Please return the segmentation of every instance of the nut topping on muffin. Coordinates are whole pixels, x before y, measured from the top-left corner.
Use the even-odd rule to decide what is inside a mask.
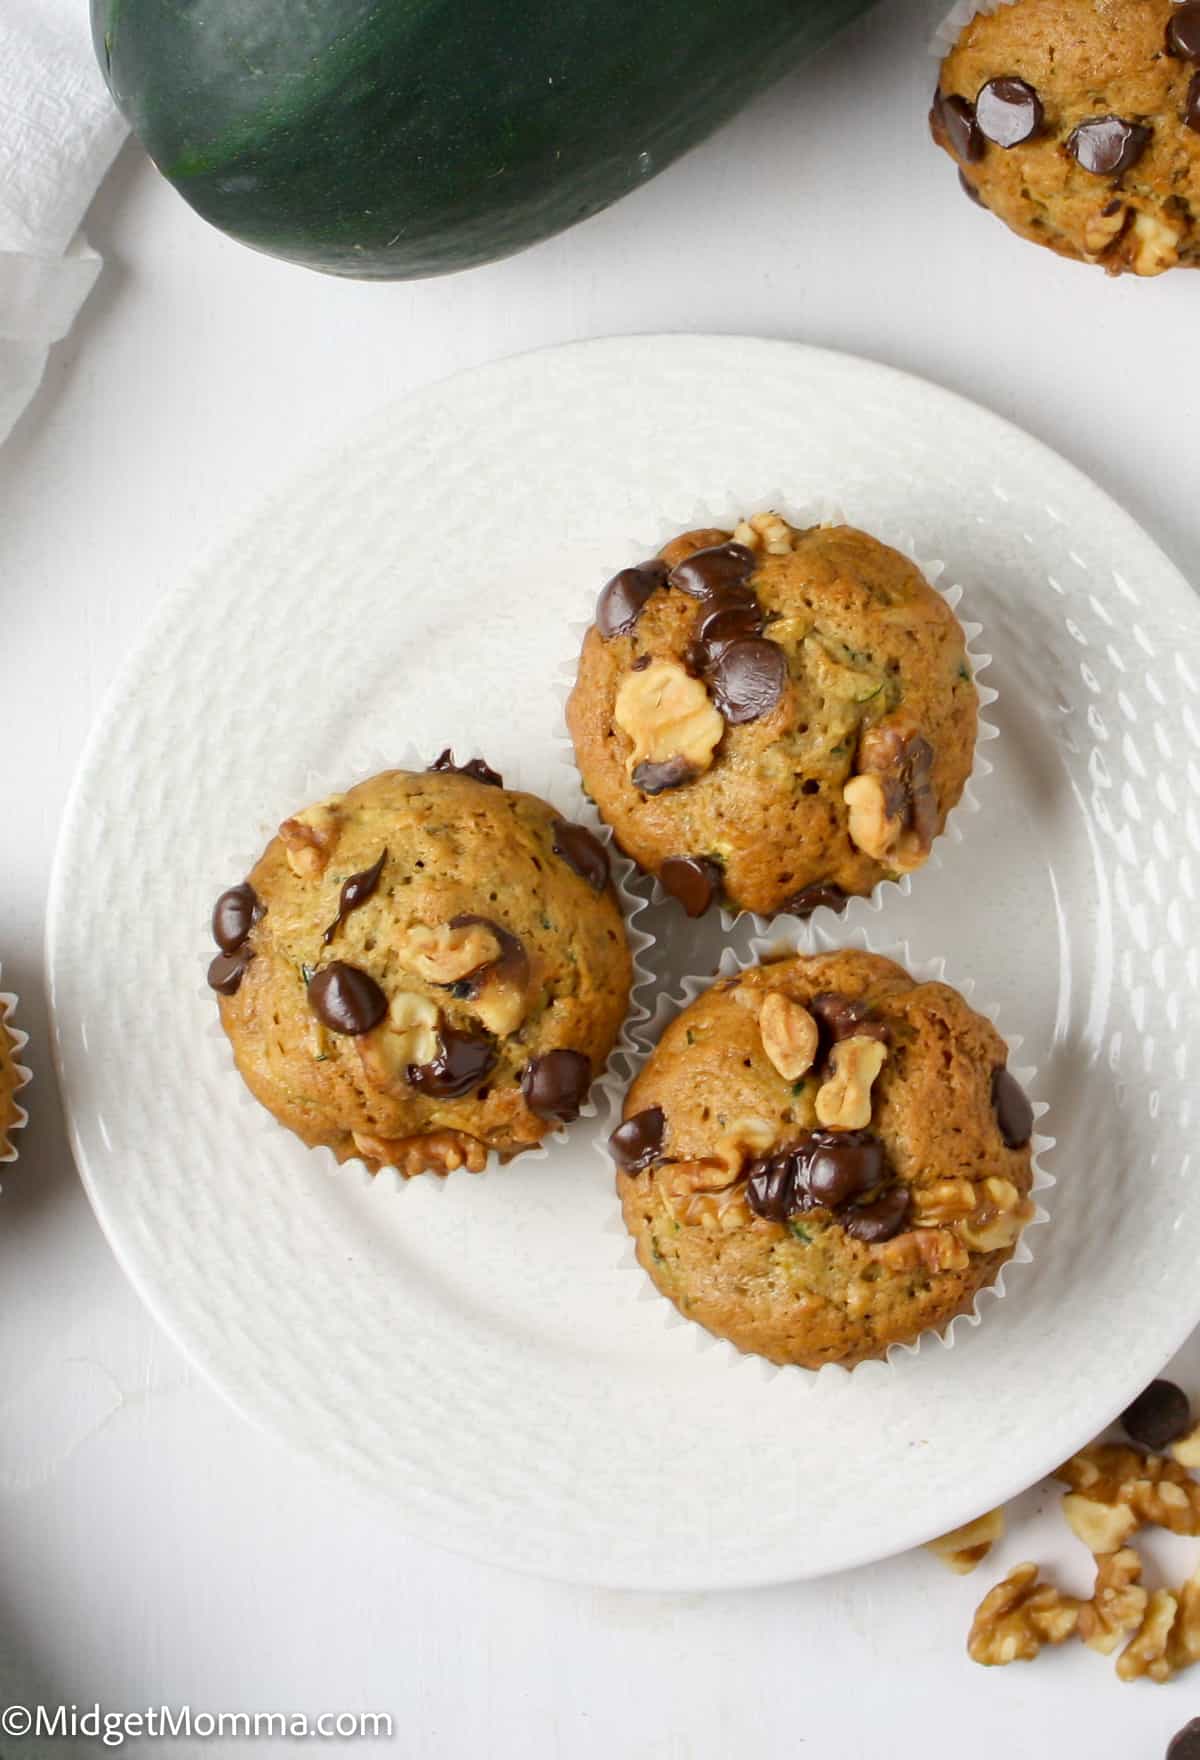
[[[830,1057],[830,1073],[816,1094],[814,1103],[817,1119],[830,1131],[861,1131],[869,1125],[871,1117],[871,1088],[887,1056],[887,1047],[876,1037],[854,1035],[836,1042]]]
[[[759,1027],[765,1054],[784,1081],[794,1082],[809,1071],[816,1058],[819,1040],[818,1023],[805,1007],[779,991],[772,991],[763,998],[759,1014]]]
[[[626,766],[635,787],[649,794],[690,781],[707,769],[724,732],[724,721],[712,704],[702,683],[689,675],[677,661],[657,660],[644,670],[630,673],[619,688],[614,707],[614,719],[633,744]]]

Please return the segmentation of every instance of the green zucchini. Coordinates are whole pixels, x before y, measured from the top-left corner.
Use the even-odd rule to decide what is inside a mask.
[[[438,274],[503,257],[593,214],[656,173],[734,114],[750,97],[793,67],[871,0],[92,0],[93,31],[100,63],[114,97],[157,166],[198,213],[225,232],[260,250],[331,273],[368,278],[407,278]]]

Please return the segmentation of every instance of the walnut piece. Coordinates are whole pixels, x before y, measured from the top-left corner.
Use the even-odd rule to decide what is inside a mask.
[[[836,1042],[830,1054],[831,1072],[815,1096],[815,1111],[820,1124],[831,1130],[859,1130],[868,1127],[871,1119],[871,1088],[887,1056],[887,1048],[879,1038],[855,1035]]]
[[[959,1236],[972,1251],[988,1253],[1011,1248],[1034,1213],[1033,1201],[1023,1198],[1015,1185],[1003,1178],[989,1177],[982,1182],[977,1203],[969,1217],[956,1223],[955,1228]]]
[[[1063,1513],[1073,1532],[1096,1557],[1117,1553],[1125,1547],[1125,1543],[1141,1526],[1138,1516],[1127,1504],[1098,1502],[1080,1493],[1068,1493],[1063,1500]]]
[[[764,1052],[779,1075],[787,1082],[795,1082],[811,1068],[817,1053],[819,1037],[817,1023],[805,1007],[780,991],[769,991],[763,999],[759,1013],[759,1027]]]
[[[294,874],[302,878],[318,878],[325,870],[339,835],[342,821],[338,810],[344,797],[334,796],[309,808],[279,824],[278,835],[285,847],[288,864]]]
[[[1167,1649],[1167,1659],[1173,1670],[1177,1672],[1200,1661],[1200,1566],[1176,1593],[1178,1606]]]
[[[1055,1476],[1094,1503],[1128,1508],[1136,1518],[1135,1526],[1158,1525],[1180,1535],[1200,1535],[1200,1485],[1193,1481],[1183,1467],[1168,1458],[1145,1455],[1125,1445],[1094,1443],[1059,1468]]]
[[[613,718],[633,744],[626,766],[631,774],[641,765],[659,766],[678,759],[687,778],[704,773],[712,763],[713,753],[724,732],[725,722],[710,700],[703,682],[689,675],[676,661],[656,660],[642,671],[629,671],[617,692]]]
[[[1073,1635],[1079,1622],[1080,1604],[1076,1598],[1063,1595],[1054,1585],[1038,1581],[1038,1565],[1029,1562],[1018,1566],[988,1593],[978,1607],[968,1636],[967,1651],[972,1660],[985,1666],[1003,1666],[1015,1661],[1031,1661],[1045,1644],[1061,1644]]]
[[[926,1548],[951,1570],[958,1574],[966,1574],[976,1569],[988,1554],[994,1544],[1003,1537],[1005,1530],[1004,1509],[994,1509],[974,1520],[928,1543]]]
[[[1169,1451],[1172,1458],[1181,1466],[1190,1469],[1200,1468],[1200,1423],[1173,1444]]]
[[[1130,1547],[1098,1557],[1093,1597],[1080,1608],[1078,1631],[1084,1642],[1102,1654],[1110,1654],[1118,1647],[1126,1633],[1139,1629],[1145,1616],[1148,1600],[1147,1591],[1140,1586],[1142,1563],[1137,1553]]]
[[[769,555],[786,555],[792,550],[795,531],[780,515],[772,511],[765,511],[753,515],[739,523],[733,533],[734,541],[741,543],[753,551],[761,551]]]
[[[929,1187],[913,1187],[911,1199],[914,1225],[918,1227],[940,1226],[960,1220],[971,1215],[977,1204],[977,1194],[975,1184],[967,1179],[937,1181]]]
[[[843,787],[843,799],[848,809],[848,830],[852,841],[864,853],[895,872],[907,873],[922,865],[928,857],[937,828],[937,805],[931,781],[934,750],[910,720],[891,716],[866,729],[859,740],[858,771]]]
[[[464,1166],[472,1173],[483,1172],[488,1158],[488,1147],[480,1140],[460,1131],[441,1130],[425,1134],[389,1139],[358,1132],[353,1133],[354,1146],[375,1172],[379,1166],[394,1166],[406,1179],[427,1171],[443,1175]]]
[[[1119,238],[1129,220],[1130,211],[1123,203],[1113,200],[1086,221],[1083,240],[1085,252],[1090,256],[1099,257]]]
[[[502,951],[498,938],[489,928],[477,921],[455,927],[448,923],[432,927],[416,923],[408,930],[398,951],[403,963],[428,982],[441,985],[452,984],[499,959]]]
[[[1124,242],[1132,269],[1140,276],[1155,276],[1176,265],[1179,261],[1178,250],[1181,234],[1156,215],[1139,211]]]
[[[437,1057],[439,1010],[431,999],[409,992],[399,992],[392,998],[386,1019],[369,1033],[356,1036],[354,1040],[367,1081],[380,1091],[397,1094],[409,1091],[407,1072],[411,1065],[427,1064]]]
[[[921,1270],[933,1274],[966,1269],[969,1265],[969,1253],[964,1245],[950,1229],[921,1227],[899,1234],[886,1242],[869,1247],[870,1257],[877,1258],[893,1270]]]
[[[739,1176],[746,1162],[761,1156],[774,1146],[778,1129],[772,1122],[760,1117],[738,1117],[715,1142],[715,1155],[735,1177]]]
[[[1149,1598],[1144,1617],[1136,1634],[1119,1657],[1115,1670],[1122,1680],[1129,1681],[1147,1676],[1158,1683],[1169,1679],[1173,1670],[1167,1655],[1168,1644],[1176,1616],[1178,1604],[1174,1595],[1165,1589],[1158,1589]]]

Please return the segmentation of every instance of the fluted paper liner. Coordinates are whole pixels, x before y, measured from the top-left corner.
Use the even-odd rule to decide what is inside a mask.
[[[607,1118],[628,1084],[650,1010],[644,994],[654,977],[642,957],[654,940],[634,921],[647,907],[647,900],[630,885],[637,873],[633,863],[617,849],[607,828],[589,824],[608,850],[614,887],[622,910],[633,967],[629,1008],[618,1038],[579,1115],[579,1121]],[[332,778],[322,772],[309,771],[303,801],[284,803],[277,817],[258,826],[258,844],[232,854],[225,863],[225,878],[214,875],[212,897],[247,876],[275,832],[281,818],[390,769],[425,773],[437,751],[426,755],[411,747],[390,758],[376,752],[356,755],[346,774]],[[214,992],[204,984],[201,993],[210,1012],[206,1035],[236,1083],[239,1101],[250,1127],[268,1134],[287,1129],[252,1095],[237,1069],[229,1040],[221,1024]],[[574,822],[589,822],[582,811],[583,797],[565,800],[551,773],[542,788],[530,783],[522,764],[507,764],[504,789],[538,796]],[[400,1190],[413,1181],[387,1165],[374,1175],[359,1156],[340,1163],[326,1147],[311,1149],[330,1176],[357,1178],[364,1183],[387,1181]],[[581,1141],[586,1125],[576,1120],[570,1126],[548,1129],[544,1141],[519,1153],[521,1163],[545,1158],[568,1131]],[[477,1180],[504,1168],[493,1151],[482,1173],[471,1173],[464,1167],[445,1175],[423,1173],[412,1178],[431,1180],[440,1187],[455,1177]],[[201,972],[215,952],[208,922],[203,922],[197,957]],[[460,764],[477,754],[455,753]]]
[[[980,680],[980,674],[991,664],[992,656],[974,646],[983,633],[983,625],[958,615],[965,591],[956,583],[941,584],[946,565],[942,560],[921,558],[911,534],[876,519],[859,520],[831,496],[796,504],[778,492],[728,498],[727,502],[693,507],[670,521],[658,539],[631,540],[625,560],[616,562],[610,573],[653,555],[681,532],[708,527],[732,531],[739,521],[760,510],[773,509],[800,531],[816,525],[850,524],[906,555],[959,618],[978,699],[978,720],[972,768],[961,795],[918,873],[941,866],[941,846],[964,842],[963,821],[981,811],[975,787],[994,771],[982,748],[999,737],[999,728],[985,719],[984,710],[997,700],[998,692]],[[853,924],[863,911],[880,912],[891,892],[908,897],[914,875],[906,874],[895,880],[879,881],[870,894],[852,896],[840,912],[823,905],[805,920],[783,912],[771,918],[722,906],[719,919],[725,932],[746,924],[757,934],[786,929],[806,938],[811,923]],[[575,682],[583,640],[594,621],[595,602],[605,580],[598,580],[581,592],[578,615],[566,625],[571,650],[559,667],[555,690],[561,709],[553,732],[564,764],[578,777],[574,748],[565,722],[565,706]],[[659,881],[635,866],[635,872],[655,905],[668,902],[681,918],[683,908],[666,893]],[[585,822],[597,832],[606,823],[590,801]]]
[[[18,1002],[17,995],[0,990],[0,1033],[6,1034],[16,1080],[13,1094],[20,1093],[32,1080],[32,1071],[20,1061],[20,1054],[28,1043],[28,1036],[16,1025],[14,1017]],[[10,1164],[18,1159],[18,1151],[11,1134],[25,1127],[28,1121],[28,1113],[14,1098],[13,1103],[14,1117],[6,1129],[0,1126],[0,1164]]]
[[[622,1102],[618,1099],[594,1139],[594,1147],[609,1167],[614,1182],[614,1217],[609,1231],[624,1238],[619,1264],[637,1274],[638,1286],[632,1298],[656,1304],[663,1326],[691,1326],[698,1351],[718,1352],[729,1368],[771,1379],[781,1373],[804,1373],[819,1376],[888,1371],[899,1355],[917,1355],[928,1341],[937,1340],[944,1349],[953,1349],[962,1331],[980,1326],[988,1306],[998,1304],[1008,1292],[1006,1279],[1033,1261],[1028,1239],[1031,1230],[1051,1219],[1035,1194],[1047,1192],[1057,1183],[1041,1162],[1056,1140],[1037,1128],[1048,1111],[1047,1103],[1036,1096],[1037,1067],[1010,1063],[1010,1069],[1031,1099],[1036,1127],[1031,1141],[1033,1216],[1022,1232],[1014,1252],[995,1279],[977,1292],[971,1309],[952,1318],[943,1329],[928,1328],[911,1341],[891,1345],[885,1359],[869,1359],[849,1369],[838,1363],[825,1364],[818,1371],[805,1371],[794,1365],[777,1365],[760,1356],[746,1352],[685,1317],[659,1290],[639,1263],[615,1193],[616,1170],[607,1147],[607,1135],[620,1121]],[[639,1028],[635,1072],[644,1064],[668,1024],[715,981],[777,958],[854,948],[889,958],[904,968],[917,982],[947,982],[973,1005],[974,980],[948,974],[944,958],[915,958],[908,941],[885,943],[873,936],[867,924],[843,934],[834,926],[816,925],[812,934],[802,939],[776,925],[767,936],[755,936],[741,953],[727,946],[715,974],[690,974],[672,992],[660,994],[653,1015]],[[1011,1055],[1019,1051],[1023,1039],[1005,1034],[995,1005],[977,1009],[1002,1033]]]

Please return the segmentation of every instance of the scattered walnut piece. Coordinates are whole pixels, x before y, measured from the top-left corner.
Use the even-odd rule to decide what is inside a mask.
[[[886,1045],[878,1038],[854,1035],[837,1042],[831,1050],[831,1072],[816,1094],[815,1108],[818,1121],[829,1130],[860,1130],[870,1125],[872,1105],[871,1089],[888,1054]]]
[[[769,555],[786,555],[792,550],[795,531],[783,517],[772,511],[764,511],[753,515],[739,523],[733,533],[734,541],[741,543],[751,550],[760,550]]]
[[[954,1225],[960,1237],[974,1252],[988,1253],[1011,1248],[1034,1213],[1035,1207],[1031,1200],[1023,1199],[1015,1184],[1003,1178],[989,1177],[982,1182],[977,1203],[970,1216]]]
[[[498,960],[502,951],[498,936],[484,924],[474,921],[456,926],[447,923],[432,927],[417,923],[408,929],[398,950],[402,962],[428,982],[443,985],[452,984]]]
[[[1063,1500],[1063,1513],[1071,1529],[1096,1557],[1118,1552],[1142,1524],[1136,1514],[1127,1504],[1099,1502],[1081,1493],[1068,1493]]]
[[[378,1166],[394,1166],[406,1178],[428,1171],[443,1175],[464,1166],[472,1173],[482,1172],[486,1166],[489,1151],[486,1145],[478,1139],[460,1131],[442,1130],[390,1140],[355,1131],[352,1138],[359,1153],[376,1170]]]
[[[985,1596],[976,1612],[968,1638],[967,1649],[971,1659],[987,1667],[1034,1659],[1044,1644],[1060,1644],[1073,1635],[1078,1625],[1080,1605],[1077,1599],[1063,1595],[1053,1584],[1039,1582],[1037,1564],[1020,1564]]]
[[[1169,1459],[1141,1454],[1138,1450],[1118,1444],[1095,1443],[1087,1447],[1057,1470],[1056,1476],[1095,1503],[1127,1506],[1137,1518],[1137,1525],[1154,1524],[1181,1535],[1200,1535],[1200,1485],[1193,1481],[1183,1467]]]
[[[1140,1586],[1142,1563],[1137,1553],[1130,1547],[1097,1557],[1097,1571],[1092,1598],[1080,1607],[1078,1633],[1085,1643],[1102,1654],[1109,1654],[1117,1648],[1126,1634],[1139,1628],[1145,1616],[1149,1597],[1146,1590]]]
[[[1150,1596],[1142,1622],[1136,1634],[1119,1657],[1116,1666],[1118,1677],[1126,1681],[1147,1677],[1160,1683],[1169,1679],[1173,1671],[1167,1656],[1167,1649],[1178,1606],[1175,1596],[1165,1589],[1158,1589]]]
[[[1003,1537],[1005,1529],[1004,1509],[995,1509],[974,1520],[928,1543],[927,1548],[955,1573],[966,1574],[976,1569],[988,1554],[994,1544]]]
[[[693,778],[710,768],[715,748],[724,734],[725,721],[710,700],[705,685],[673,660],[655,660],[642,671],[629,671],[617,692],[613,718],[633,744],[626,766],[632,775],[641,766],[662,766],[675,759],[683,767],[680,780]]]
[[[769,991],[763,999],[759,1015],[759,1026],[764,1053],[784,1081],[795,1082],[811,1068],[817,1053],[819,1036],[817,1022],[803,1005],[779,991]]]
[[[324,872],[338,838],[342,822],[339,810],[343,796],[333,796],[284,821],[278,828],[278,834],[285,847],[288,864],[294,874],[302,878],[316,878]]]
[[[1200,1661],[1200,1565],[1176,1593],[1177,1613],[1170,1635],[1167,1652],[1167,1659],[1173,1670],[1177,1672]]]
[[[1172,1458],[1180,1465],[1188,1469],[1200,1469],[1200,1424],[1197,1424],[1192,1430],[1171,1445],[1169,1452]]]

